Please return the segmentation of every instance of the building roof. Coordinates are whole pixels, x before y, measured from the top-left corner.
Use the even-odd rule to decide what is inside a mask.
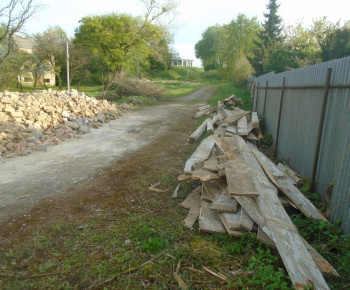
[[[34,40],[33,39],[28,37],[29,38],[23,38],[17,35],[15,35],[14,34],[13,39],[15,43],[18,47],[19,49],[32,50],[34,44]]]

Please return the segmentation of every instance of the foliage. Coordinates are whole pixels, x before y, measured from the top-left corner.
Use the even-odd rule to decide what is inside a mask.
[[[61,87],[62,83],[60,75],[62,71],[62,67],[66,68],[66,55],[65,50],[66,46],[67,36],[63,29],[56,25],[54,28],[49,27],[45,32],[34,35],[34,42],[33,51],[36,56],[42,61],[48,62],[53,69],[59,81],[58,86]]]
[[[269,0],[269,4],[265,7],[268,9],[268,13],[264,13],[265,21],[263,25],[263,30],[261,30],[258,36],[259,40],[255,42],[255,47],[253,51],[253,56],[248,58],[252,65],[255,70],[257,76],[261,75],[267,71],[265,67],[269,62],[272,57],[271,55],[275,50],[281,44],[283,39],[282,34],[282,20],[278,14],[277,14],[279,6],[277,3],[277,0]],[[271,65],[269,69],[275,68]]]
[[[122,74],[118,74],[110,83],[104,95],[104,97],[110,100],[119,100],[124,97],[133,96],[141,96],[149,98],[153,98],[159,100],[163,97],[163,89],[159,86],[152,82],[148,80],[140,80],[134,79],[130,77],[125,76]]]
[[[4,64],[6,60],[14,50],[13,41],[14,34],[21,33],[23,27],[27,21],[31,18],[38,12],[44,8],[44,5],[35,3],[35,1],[31,0],[25,0],[21,1],[17,0],[7,0],[5,4],[3,3],[0,9],[0,23],[2,23],[0,31],[0,44],[6,43],[6,47],[0,55],[0,68]]]
[[[269,148],[273,145],[273,141],[272,134],[269,132],[268,132],[264,134],[264,138],[261,140],[257,141],[257,145],[260,147],[265,148]]]

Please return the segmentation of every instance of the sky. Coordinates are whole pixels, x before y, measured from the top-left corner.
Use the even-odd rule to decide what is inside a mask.
[[[201,38],[202,34],[209,26],[227,24],[237,17],[238,13],[242,13],[249,17],[257,17],[259,22],[264,23],[264,18],[263,13],[267,11],[266,6],[269,0],[176,0],[179,4],[177,11],[177,19],[178,27],[172,31],[174,35],[174,47],[179,53],[181,58],[191,59],[194,60],[194,66],[201,66],[201,61],[195,58],[194,46]],[[44,32],[49,26],[53,27],[58,25],[66,32],[69,37],[73,37],[75,29],[79,26],[79,21],[83,16],[99,15],[113,12],[118,13],[126,13],[134,15],[143,15],[144,7],[140,0],[43,0],[40,2],[46,4],[46,9],[36,14],[34,18],[30,19],[25,26],[26,33],[30,35],[36,33]],[[285,25],[293,24],[298,20],[302,20],[304,27],[309,27],[313,23],[312,19],[318,19],[324,16],[330,21],[335,22],[339,20],[350,20],[350,0],[279,0],[280,7],[278,13],[283,20]]]

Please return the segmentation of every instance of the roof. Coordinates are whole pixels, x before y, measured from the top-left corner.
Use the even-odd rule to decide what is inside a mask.
[[[34,44],[34,40],[33,39],[28,37],[29,38],[23,38],[17,35],[15,35],[14,34],[13,39],[15,43],[18,47],[19,49],[32,50]]]

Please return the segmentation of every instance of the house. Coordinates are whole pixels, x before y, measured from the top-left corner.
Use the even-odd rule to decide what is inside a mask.
[[[15,50],[19,50],[32,54],[33,52],[34,39],[27,37],[29,38],[23,38],[17,35],[13,35],[13,49]],[[55,86],[55,73],[54,68],[51,68],[50,71],[49,71],[44,74],[42,82],[45,82],[45,85],[49,87],[50,86]],[[24,85],[33,85],[34,78],[33,77],[30,72],[28,72],[24,75],[19,75],[18,77],[18,81]],[[41,84],[44,85],[44,83]]]
[[[180,66],[191,67],[193,66],[193,61],[195,60],[185,59],[179,58],[177,59],[173,59],[172,61],[172,65],[176,66]]]

